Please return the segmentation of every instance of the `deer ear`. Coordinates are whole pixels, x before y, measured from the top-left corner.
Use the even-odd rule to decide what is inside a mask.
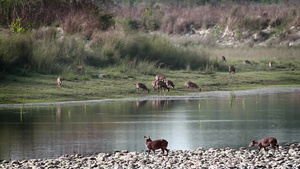
[[[144,138],[147,138],[145,135]]]

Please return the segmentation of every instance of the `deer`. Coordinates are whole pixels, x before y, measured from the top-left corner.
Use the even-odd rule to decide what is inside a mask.
[[[158,92],[161,88],[162,89],[165,91],[167,89],[169,93],[170,88],[166,85],[166,83],[162,81],[158,81],[157,84]]]
[[[225,56],[220,57],[222,58],[222,62],[226,62],[226,60]]]
[[[156,75],[155,80],[161,81],[165,81],[166,79],[164,75]]]
[[[63,78],[59,77],[57,79],[57,84],[60,89],[62,86],[62,79]]]
[[[252,63],[248,60],[244,60],[243,63],[244,64],[250,64]]]
[[[82,66],[78,66],[77,68],[77,72],[83,72],[84,71],[84,67]]]
[[[235,70],[234,66],[230,65],[232,66],[229,66],[229,73],[232,74],[230,73],[235,74]]]
[[[186,82],[185,84],[186,88],[185,86],[186,89],[192,87],[190,88],[195,88],[199,90],[201,93],[201,88],[196,84],[190,81]]]
[[[174,90],[175,86],[174,83],[172,81],[168,80],[165,81],[165,82],[168,87],[170,87],[171,86]]]
[[[264,138],[260,140],[257,143],[254,139],[251,143],[250,141],[249,147],[256,146],[258,146],[259,150],[258,148],[258,153],[263,147],[266,152],[266,147],[270,147],[269,146],[274,149],[274,154],[276,150],[276,146],[279,152],[279,145],[277,143],[277,139],[272,137],[266,137],[268,138]]]
[[[153,82],[152,80],[152,84],[153,90],[157,90],[154,88],[156,87],[158,82],[160,81],[158,80],[154,80]]]
[[[142,83],[138,83],[136,84],[137,90],[137,92],[139,92],[139,88],[143,89],[144,92],[146,90],[148,94],[150,91],[146,86],[146,85]]]
[[[269,62],[269,67],[273,67],[273,62]]]
[[[165,139],[161,139],[152,141],[149,135],[149,137],[144,136],[145,140],[145,145],[148,149],[148,154],[149,156],[151,149],[155,155],[155,151],[156,149],[160,149],[162,150],[162,154],[164,154],[164,150],[168,151],[167,152],[167,157],[168,155],[169,149],[167,149],[168,143]]]

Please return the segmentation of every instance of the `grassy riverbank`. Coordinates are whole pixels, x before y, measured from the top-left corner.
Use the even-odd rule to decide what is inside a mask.
[[[293,5],[282,3],[264,5],[260,3],[233,3],[228,1],[220,4],[195,4],[191,6],[170,3],[162,4],[158,3],[154,4],[142,3],[128,6],[124,4],[115,5],[105,4],[97,4],[81,2],[75,3],[57,0],[43,3],[39,1],[5,3],[1,4],[4,10],[0,14],[0,40],[0,104],[32,103],[117,98],[137,97],[151,95],[185,95],[196,90],[185,90],[184,82],[191,81],[201,86],[202,91],[221,90],[233,90],[264,87],[269,86],[294,86],[300,84],[300,51],[298,39],[300,35],[299,19],[299,13]],[[150,94],[136,92],[135,83],[140,82],[144,83],[150,88],[156,74],[163,74],[177,86],[169,92],[159,92],[151,90]],[[63,80],[63,88],[58,88],[55,81],[59,75]],[[228,65],[232,65],[236,68],[237,74],[228,74]],[[76,70],[78,66],[84,66],[85,71],[78,73]],[[227,62],[221,62],[220,56],[226,56]],[[243,60],[249,60],[252,64],[242,64]],[[273,68],[268,66],[268,62],[274,62]],[[99,79],[100,74],[108,75]],[[273,15],[274,11],[280,15]]]
[[[159,92],[152,90],[151,82],[155,79],[153,75],[142,75],[134,76],[117,72],[112,69],[95,70],[91,68],[87,68],[84,74],[68,74],[62,75],[63,81],[63,88],[58,88],[56,84],[57,75],[30,74],[26,77],[7,75],[4,81],[0,81],[0,104],[29,103],[54,102],[63,101],[70,101],[102,99],[110,99],[132,97],[140,97],[152,95],[185,95],[196,91],[193,89],[185,89],[184,83],[189,80],[194,82],[201,86],[203,92],[215,90],[236,90],[254,88],[282,86],[296,86],[300,84],[300,70],[282,70],[256,71],[237,72],[236,74],[230,74],[227,72],[214,72],[210,73],[206,72],[183,70],[174,71],[166,70],[160,70],[167,78],[175,83],[175,89],[171,89],[170,92]],[[138,82],[144,82],[151,90],[149,94],[141,92],[137,94],[135,85],[133,85]],[[100,73],[109,75],[105,78],[94,78],[92,77]]]

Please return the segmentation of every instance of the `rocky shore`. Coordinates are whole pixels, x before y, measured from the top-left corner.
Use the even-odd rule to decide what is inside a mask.
[[[149,156],[147,152],[129,152],[125,150],[121,151],[116,151],[112,153],[98,153],[93,155],[83,156],[79,154],[73,155],[64,155],[58,158],[52,159],[38,159],[24,160],[16,161],[18,160],[7,161],[5,160],[0,163],[0,168],[58,168],[112,168],[116,169],[131,168],[208,168],[294,168],[300,168],[300,144],[293,144],[284,147],[280,147],[280,151],[275,152],[272,150],[266,151],[262,150],[258,153],[256,149],[248,149],[242,146],[239,150],[227,148],[219,149],[211,148],[206,150],[200,147],[196,150],[191,151],[183,150],[170,150],[169,155],[162,155],[160,150],[154,155],[152,152]]]

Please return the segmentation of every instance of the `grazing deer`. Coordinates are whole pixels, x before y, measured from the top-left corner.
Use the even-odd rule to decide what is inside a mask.
[[[191,88],[189,87],[194,88],[195,88],[199,90],[201,93],[201,88],[196,84],[190,81],[186,82],[185,85],[186,87],[184,88]]]
[[[279,145],[277,143],[277,139],[272,137],[267,137],[269,138],[265,138],[257,142],[256,143],[254,139],[249,145],[249,147],[256,146],[258,146],[259,150],[258,148],[258,152],[262,149],[260,148],[264,148],[265,152],[266,151],[266,147],[270,147],[269,146],[274,149],[274,154],[276,150],[276,146],[279,152]]]
[[[162,81],[158,81],[157,84],[158,91],[162,89],[165,91],[167,89],[169,93],[170,88],[166,85],[166,83]]]
[[[165,81],[166,79],[164,75],[156,75],[155,80],[161,81]]]
[[[143,89],[144,92],[146,90],[148,94],[150,91],[146,86],[146,85],[142,83],[138,83],[136,84],[137,90],[137,92],[139,92],[139,88]]]
[[[273,62],[269,62],[269,67],[273,67]]]
[[[84,67],[82,66],[78,66],[77,71],[78,72],[83,72],[84,71]]]
[[[229,66],[229,73],[231,73],[235,74],[235,70],[234,66],[230,65],[232,66]]]
[[[250,64],[252,63],[248,60],[244,60],[243,63],[244,64]]]
[[[152,141],[149,135],[149,137],[144,136],[145,140],[145,145],[148,149],[148,154],[150,154],[151,149],[155,155],[155,151],[156,149],[160,149],[162,150],[162,154],[164,154],[164,150],[168,151],[167,152],[167,156],[168,155],[169,149],[167,149],[168,143],[166,140],[162,139]]]
[[[154,80],[153,82],[152,80],[152,84],[153,90],[157,90],[154,88],[156,87],[158,82],[160,81],[158,80]]]
[[[57,83],[58,87],[62,87],[62,78],[60,77],[57,78]]]
[[[225,56],[220,57],[222,58],[222,62],[226,62],[226,60]]]
[[[169,88],[171,86],[174,90],[175,86],[173,82],[169,80],[166,80],[166,84]]]

